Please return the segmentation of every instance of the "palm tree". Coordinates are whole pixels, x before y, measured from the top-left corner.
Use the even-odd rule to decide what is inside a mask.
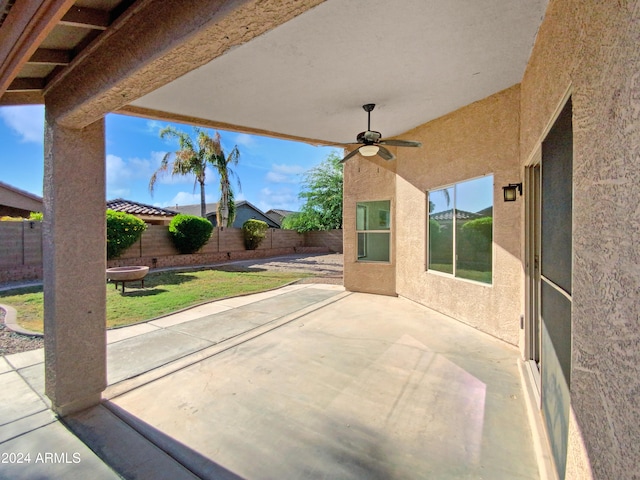
[[[195,140],[186,133],[169,126],[160,131],[160,137],[164,139],[172,136],[178,140],[179,148],[176,152],[168,152],[163,158],[157,171],[153,173],[149,183],[149,190],[153,194],[155,184],[159,177],[169,172],[173,175],[195,175],[194,191],[196,184],[200,183],[201,211],[201,216],[206,219],[206,204],[205,191],[206,169],[208,164],[214,167],[220,175],[220,181],[221,197],[219,205],[224,203],[228,209],[230,194],[233,196],[229,179],[234,173],[228,168],[228,164],[237,164],[239,159],[239,152],[236,145],[229,156],[225,157],[220,142],[220,136],[217,132],[213,138],[204,131],[198,128],[194,128],[196,135]],[[218,225],[228,225],[219,222]],[[174,161],[170,162],[173,155]],[[220,213],[217,217],[220,221]]]
[[[217,132],[215,136],[210,143],[210,148],[213,153],[211,158],[211,162],[218,174],[220,179],[219,183],[221,195],[218,203],[217,214],[217,220],[218,226],[224,226],[231,227],[235,218],[235,211],[234,194],[231,183],[231,178],[235,176],[237,181],[238,188],[241,189],[240,182],[236,174],[231,168],[232,165],[237,165],[239,161],[240,153],[237,146],[234,147],[229,155],[226,157],[221,147],[220,136]]]

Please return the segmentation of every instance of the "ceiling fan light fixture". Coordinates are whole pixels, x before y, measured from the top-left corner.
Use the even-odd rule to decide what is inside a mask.
[[[363,156],[367,157],[369,156],[373,156],[377,154],[380,148],[376,145],[365,145],[359,148],[359,153]]]

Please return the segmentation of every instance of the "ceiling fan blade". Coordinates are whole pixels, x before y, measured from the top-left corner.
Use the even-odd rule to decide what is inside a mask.
[[[378,142],[380,145],[384,145],[404,147],[421,147],[422,145],[421,143],[416,141],[402,140],[396,140],[391,139],[387,140],[381,140]]]
[[[340,163],[344,163],[346,161],[350,158],[354,156],[358,153],[359,153],[359,149],[356,148],[344,157],[340,162]]]
[[[394,159],[395,159],[395,157],[390,151],[385,148],[381,146],[379,146],[379,151],[378,149],[377,155],[384,159],[385,160],[390,161]]]

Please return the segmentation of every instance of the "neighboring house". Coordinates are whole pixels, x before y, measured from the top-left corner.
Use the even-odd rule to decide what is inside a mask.
[[[271,209],[266,212],[266,215],[281,227],[283,222],[284,218],[293,214],[298,213],[293,211],[280,209]]]
[[[107,209],[131,214],[143,220],[145,223],[155,225],[168,225],[177,212],[170,210],[141,203],[118,198],[120,199],[116,199],[107,201]]]
[[[244,223],[250,219],[257,219],[266,222],[270,228],[280,228],[280,224],[275,221],[259,209],[249,202],[243,200],[235,203],[236,207],[236,217],[233,223],[233,227],[237,228],[241,228]],[[177,206],[173,209],[179,213],[200,216],[201,211],[199,203],[194,205]],[[217,219],[217,203],[206,203],[206,218],[209,219],[214,226],[218,226]]]
[[[201,206],[199,203],[197,204],[186,205],[180,206],[176,204],[172,209],[178,213],[197,216],[201,216]],[[217,209],[217,203],[206,203],[206,213],[208,217],[211,214],[215,214]]]
[[[43,212],[43,198],[33,194],[17,188],[5,183],[0,182],[0,217],[4,216],[28,218],[31,212]]]

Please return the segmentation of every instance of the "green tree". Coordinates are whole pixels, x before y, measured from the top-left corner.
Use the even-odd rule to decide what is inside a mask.
[[[239,151],[236,145],[229,156],[225,156],[221,145],[219,132],[212,137],[206,132],[198,128],[194,128],[195,138],[170,126],[163,129],[160,133],[161,138],[174,138],[178,140],[179,149],[174,152],[168,152],[163,158],[157,171],[153,173],[149,183],[149,189],[152,194],[156,183],[159,177],[168,173],[172,175],[195,175],[194,189],[199,183],[200,191],[201,217],[206,217],[206,199],[205,194],[206,168],[209,164],[216,170],[220,177],[220,184],[221,196],[218,208],[229,210],[229,199],[234,197],[231,187],[230,177],[236,174],[228,166],[238,164],[239,156]],[[218,225],[225,226],[228,221],[228,216],[222,223],[218,215]]]
[[[304,175],[303,186],[304,190],[299,194],[299,198],[306,200],[300,212],[286,217],[283,221],[282,228],[291,229],[301,232],[316,230],[328,230],[342,227],[343,181],[343,167],[341,163],[341,157],[335,153],[331,153],[322,163],[309,171]]]
[[[235,219],[236,212],[234,198],[234,194],[231,183],[231,178],[236,177],[238,189],[241,189],[240,181],[236,174],[230,167],[237,165],[240,157],[240,153],[236,145],[226,157],[221,146],[220,136],[217,132],[215,136],[209,143],[209,147],[213,153],[211,159],[211,163],[216,170],[219,176],[220,198],[217,208],[217,225],[231,227]]]

